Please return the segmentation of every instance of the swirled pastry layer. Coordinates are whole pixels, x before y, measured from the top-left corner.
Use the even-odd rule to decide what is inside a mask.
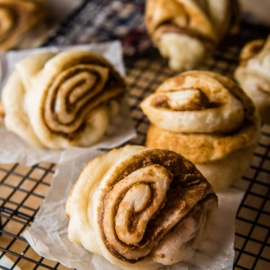
[[[147,29],[154,44],[159,50],[164,57],[169,58],[169,65],[172,69],[179,70],[185,70],[194,68],[202,59],[207,51],[213,50],[227,33],[236,31],[238,23],[239,13],[238,1],[226,0],[213,1],[211,0],[202,1],[196,0],[148,0],[146,4],[146,15],[145,20]]]
[[[234,74],[235,78],[250,97],[258,108],[260,114],[263,121],[270,123],[270,61],[270,36],[265,40],[255,40],[248,43],[244,46],[241,52],[240,57],[240,61],[239,65],[236,69]]]
[[[70,193],[66,206],[66,212],[70,219],[68,232],[69,238],[72,242],[81,245],[91,252],[101,255],[114,264],[126,269],[156,269],[163,265],[169,265],[187,259],[193,251],[206,236],[210,221],[217,205],[217,198],[210,185],[193,164],[178,154],[172,151],[156,149],[149,149],[139,146],[127,146],[120,149],[115,149],[107,154],[90,161],[84,169]]]
[[[169,147],[170,150],[178,149],[180,153],[195,163],[201,163],[222,158],[242,147],[257,142],[259,126],[259,118],[252,102],[243,91],[234,82],[223,76],[212,72],[202,71],[189,71],[168,79],[163,82],[157,89],[155,93],[151,94],[142,101],[141,108],[153,125],[149,129],[147,141],[147,146],[152,147],[160,147],[164,148],[165,145],[175,145],[176,148]]]
[[[4,51],[12,48],[33,47],[30,45],[40,45],[41,39],[44,39],[44,34],[40,32],[41,31],[46,31],[40,26],[45,24],[47,13],[47,6],[43,0],[0,0],[0,50]],[[29,34],[34,31],[34,35],[30,39]],[[34,29],[38,27],[39,31]]]
[[[85,51],[66,51],[58,54],[47,52],[29,56],[18,63],[3,89],[2,100],[6,112],[5,121],[7,129],[14,132],[32,144],[42,147],[57,149],[65,148],[71,146],[88,146],[99,140],[103,136],[107,129],[109,121],[116,113],[118,109],[118,97],[125,91],[125,85],[123,80],[108,61],[98,55]]]
[[[234,130],[241,125],[244,119],[245,109],[237,94],[238,87],[223,77],[210,72],[194,71],[189,71],[165,80],[157,89],[155,93],[149,95],[141,104],[142,109],[152,123],[163,129],[173,132],[208,133],[228,133]]]

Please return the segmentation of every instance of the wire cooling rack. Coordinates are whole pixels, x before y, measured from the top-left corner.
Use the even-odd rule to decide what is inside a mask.
[[[124,58],[127,74],[126,79],[128,86],[128,100],[132,117],[138,136],[128,143],[144,145],[145,136],[149,123],[139,107],[139,103],[165,79],[175,74],[168,69],[166,61],[159,56],[158,52],[149,46],[149,40],[145,34],[143,23],[143,1],[85,1],[80,8],[71,15],[66,20],[50,38],[45,45],[63,45],[90,42],[98,42],[110,40],[117,37],[121,40],[124,46]],[[41,163],[31,167],[25,167],[18,164],[0,164],[0,269],[67,269],[56,262],[50,261],[37,255],[28,244],[20,235],[26,229],[31,225],[40,205],[45,197],[49,187],[56,165],[47,163]],[[265,124],[261,126],[262,135],[258,146],[255,151],[252,163],[249,169],[236,186],[246,191],[237,213],[236,220],[235,247],[235,258],[234,269],[252,269],[261,270],[270,269],[270,126]],[[199,70],[212,70],[232,78],[233,71],[238,63],[238,58],[240,50],[247,41],[258,38],[265,38],[269,33],[270,29],[243,23],[237,36],[226,39],[214,55],[208,58],[200,65]],[[131,34],[126,41],[123,35],[112,33],[112,27],[116,28],[123,25],[133,25],[136,21],[136,29],[132,28]],[[118,14],[122,9],[118,7],[124,4],[129,8],[124,15]],[[11,264],[4,266],[4,261],[8,257]],[[113,16],[111,14],[110,5],[114,5]],[[113,18],[114,22],[107,22],[104,18],[108,20]],[[114,19],[121,17],[119,21]],[[106,13],[101,14],[105,9]]]

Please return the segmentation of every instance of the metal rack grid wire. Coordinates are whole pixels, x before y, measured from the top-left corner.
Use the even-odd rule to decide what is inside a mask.
[[[18,164],[0,164],[0,269],[42,269],[67,269],[59,263],[50,261],[36,254],[20,234],[31,225],[40,205],[45,197],[51,181],[56,165],[47,163],[41,163],[31,167],[25,167]],[[258,146],[254,153],[253,161],[249,169],[239,182],[234,185],[246,191],[237,213],[236,220],[235,247],[235,256],[234,269],[253,269],[260,270],[269,269],[270,265],[270,159],[270,126],[265,124],[261,126],[262,135]],[[127,56],[131,50],[127,50],[124,58],[127,74],[126,79],[128,86],[128,100],[131,114],[138,136],[128,143],[144,145],[146,132],[150,123],[143,114],[139,106],[140,102],[164,80],[174,74],[167,66],[166,60],[162,59],[155,49],[150,48],[144,51],[133,51],[133,56]],[[240,50],[247,41],[259,38],[264,38],[269,34],[269,29],[242,23],[241,30],[237,36],[226,39],[216,52],[202,63],[198,69],[215,71],[232,78],[233,71],[238,63],[238,58]],[[109,1],[85,1],[82,5],[62,23],[54,35],[50,37],[45,45],[64,45],[85,42],[91,42],[91,35],[83,39],[81,33],[86,33],[91,28],[96,16],[100,16],[100,12]],[[94,25],[101,34],[100,39],[94,38],[94,42],[98,42],[110,40],[115,36],[110,33],[109,24],[104,25],[101,20],[99,25]],[[8,267],[1,266],[1,260],[5,255],[13,261]],[[138,1],[134,4],[140,7],[134,11],[141,10],[142,1]],[[142,14],[138,15],[137,21],[142,23]],[[119,24],[114,21],[114,26]],[[121,1],[126,3],[130,1]]]

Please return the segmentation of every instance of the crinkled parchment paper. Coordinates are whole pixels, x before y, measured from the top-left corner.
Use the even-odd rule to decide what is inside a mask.
[[[8,131],[4,126],[0,124],[0,163],[20,163],[27,166],[30,166],[43,161],[48,162],[57,163],[61,155],[64,153],[66,157],[71,159],[88,151],[93,151],[101,148],[110,149],[122,144],[127,141],[136,136],[136,133],[131,120],[127,103],[128,102],[124,99],[121,105],[120,112],[118,116],[114,118],[110,125],[105,137],[100,142],[89,148],[84,148],[74,147],[71,151],[47,150],[39,149],[30,145],[18,136]],[[59,47],[48,47],[29,50],[15,51],[11,51],[5,54],[0,54],[0,61],[2,73],[0,92],[8,76],[12,72],[15,63],[28,55],[42,51],[53,51],[58,52],[66,50],[88,50],[102,55],[113,64],[122,76],[125,76],[125,71],[122,56],[122,48],[120,42],[116,41],[107,43]],[[68,152],[71,156],[66,156]]]
[[[75,268],[79,270],[118,270],[121,269],[111,264],[102,257],[95,255],[76,245],[70,242],[67,235],[68,225],[69,221],[65,214],[65,206],[68,195],[73,183],[77,180],[81,170],[89,160],[96,156],[104,154],[104,152],[97,150],[89,151],[82,156],[77,156],[76,159],[70,160],[69,157],[74,149],[69,149],[62,157],[56,172],[53,178],[51,186],[45,201],[41,206],[30,229],[24,232],[23,235],[32,247],[39,255],[51,260],[60,262],[67,267]],[[186,263],[178,263],[172,266],[165,267],[166,270],[201,270],[205,269],[210,270],[232,269],[234,253],[235,217],[238,206],[243,196],[243,192],[235,188],[230,188],[217,194],[219,199],[219,206],[215,217],[211,225],[209,237],[200,247],[195,253],[192,259]]]

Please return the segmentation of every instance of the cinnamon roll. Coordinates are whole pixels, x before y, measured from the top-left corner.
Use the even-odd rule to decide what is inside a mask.
[[[265,40],[255,40],[247,43],[243,48],[240,55],[240,62],[233,75],[240,85],[254,102],[258,109],[261,117],[264,122],[270,124],[270,58],[270,36]]]
[[[146,146],[156,148],[163,148],[173,150],[181,154],[194,163],[213,186],[215,190],[217,190],[227,187],[242,176],[250,163],[253,152],[258,142],[260,131],[260,119],[253,103],[244,92],[244,91],[228,78],[212,72],[202,71],[189,71],[168,79],[163,82],[157,89],[155,93],[151,94],[142,101],[141,108],[152,124],[147,132]]]
[[[109,62],[101,56],[87,51],[79,51],[72,50],[59,53],[48,52],[32,55],[24,59],[17,63],[13,72],[10,76],[3,90],[2,99],[5,111],[5,124],[7,129],[15,133],[23,138],[31,144],[35,145],[42,148],[63,149],[72,146],[89,146],[100,140],[106,131],[111,118],[117,114],[121,94],[125,91],[125,85],[124,81]]]
[[[0,0],[0,51],[5,51],[11,49],[26,48],[39,46],[44,42],[48,35],[48,8],[44,0]]]
[[[66,212],[69,219],[68,236],[70,241],[83,246],[86,250],[104,257],[110,262],[124,269],[157,269],[163,265],[170,265],[190,257],[194,249],[206,238],[210,222],[217,206],[217,197],[214,193],[211,186],[193,164],[180,155],[172,151],[157,149],[148,149],[142,146],[128,146],[113,150],[103,156],[98,157],[88,163],[83,170],[71,191],[66,204]]]
[[[146,3],[146,15],[145,17],[146,27],[154,45],[158,48],[162,56],[169,59],[169,65],[171,69],[182,71],[195,68],[200,63],[207,53],[214,50],[226,34],[236,32],[238,27],[239,17],[239,8],[238,1],[226,0],[212,1],[208,0],[204,1],[195,0],[148,0]]]

